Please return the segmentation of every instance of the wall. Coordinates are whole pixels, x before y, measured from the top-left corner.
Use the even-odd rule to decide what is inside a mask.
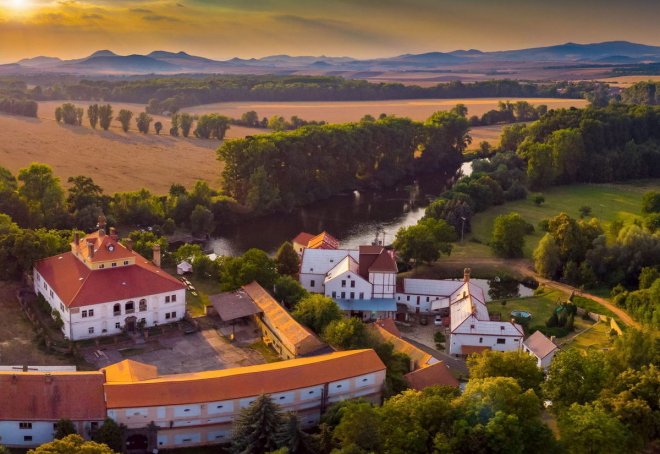
[[[515,337],[511,336],[499,335],[473,334],[467,334],[459,333],[459,334],[450,334],[450,354],[461,355],[461,346],[480,346],[489,347],[493,350],[498,351],[515,351],[519,350],[522,344],[523,336]],[[496,339],[505,339],[505,344],[498,344]]]
[[[326,283],[325,288],[325,295],[334,299],[364,299],[368,300],[372,298],[372,285],[354,272],[347,271],[336,276]],[[342,281],[344,281],[346,285],[342,287]],[[355,295],[351,298],[351,291]],[[360,298],[360,293],[362,293],[364,297]],[[351,283],[354,283],[354,287],[351,287]],[[346,295],[342,298],[342,292]],[[333,296],[333,292],[335,292],[335,296]]]
[[[297,352],[294,345],[292,345],[280,337],[279,333],[275,332],[264,320],[263,314],[258,314],[253,317],[262,334],[262,338],[267,337],[272,343],[273,347],[280,357],[285,360],[297,358]]]
[[[409,312],[430,313],[432,310],[431,306],[434,301],[444,300],[444,304],[440,307],[445,308],[449,308],[449,299],[445,296],[439,296],[403,293],[396,293],[396,299],[397,303],[406,304]]]
[[[9,447],[16,448],[20,447],[27,448],[35,447],[48,442],[52,441],[55,431],[55,425],[57,421],[6,421],[0,421],[0,444]],[[89,439],[91,421],[73,421],[78,433],[85,438]],[[27,429],[20,429],[20,422],[31,423],[31,428]],[[100,426],[103,421],[94,421]],[[25,440],[25,437],[31,437],[31,440]]]
[[[396,273],[369,273],[369,280],[373,285],[373,298],[393,298],[395,293],[396,285]]]
[[[308,292],[313,293],[324,293],[324,282],[326,275],[324,274],[304,273],[300,273],[299,280],[301,284]],[[314,281],[314,286],[311,285],[311,281]]]

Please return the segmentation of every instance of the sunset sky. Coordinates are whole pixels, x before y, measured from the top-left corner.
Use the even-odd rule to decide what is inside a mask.
[[[108,49],[121,54],[146,53],[155,50],[184,51],[217,59],[258,57],[275,54],[371,57],[461,49],[501,50],[557,44],[570,41],[583,43],[613,40],[625,40],[660,46],[660,3],[656,0],[551,0],[215,0],[58,0],[0,0],[0,62],[11,62],[22,58],[43,55],[71,58],[81,57],[100,49]]]

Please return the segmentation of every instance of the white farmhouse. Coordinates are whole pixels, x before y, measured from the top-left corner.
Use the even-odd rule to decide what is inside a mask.
[[[185,314],[186,286],[160,268],[160,247],[154,247],[154,264],[132,250],[130,242],[125,246],[118,242],[116,235],[108,235],[101,229],[80,239],[76,234],[69,252],[37,261],[34,265],[33,276],[35,293],[42,295],[54,311],[58,312],[63,322],[62,330],[66,338],[76,340],[118,334],[123,330],[134,331],[140,326],[151,326],[174,322],[183,318]]]
[[[300,283],[310,293],[320,293],[332,298],[337,302],[341,309],[353,316],[357,316],[364,319],[391,318],[396,312],[395,294],[397,266],[394,256],[394,252],[381,246],[360,246],[359,250],[303,249],[300,272]]]
[[[413,278],[404,278],[401,286],[397,289],[396,298],[397,303],[406,305],[409,313],[423,313],[440,312],[449,308],[449,302],[450,296],[463,286],[463,282],[459,280],[411,279]]]
[[[523,341],[523,350],[537,359],[537,363],[538,367],[547,370],[554,356],[559,349],[552,339],[547,337],[541,331],[537,331]]]
[[[456,355],[466,355],[474,353],[479,353],[487,349],[499,351],[515,351],[520,349],[524,335],[523,327],[513,322],[491,320],[486,305],[483,290],[475,284],[469,283],[469,275],[461,287],[450,296],[450,353]]]

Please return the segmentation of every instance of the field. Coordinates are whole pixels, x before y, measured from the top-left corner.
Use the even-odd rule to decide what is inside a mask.
[[[0,364],[5,365],[73,365],[72,359],[62,358],[48,354],[38,349],[36,336],[34,332],[34,328],[22,311],[15,297],[15,292],[18,286],[16,283],[0,282],[0,318],[3,322],[0,326]]]
[[[543,193],[546,200],[541,206],[536,206],[530,196],[525,200],[520,200],[493,207],[474,216],[472,223],[472,235],[466,235],[466,247],[480,251],[484,251],[484,245],[470,244],[469,240],[473,238],[477,239],[483,243],[487,243],[490,239],[494,220],[497,216],[511,212],[517,212],[528,222],[534,225],[537,230],[531,235],[525,237],[525,245],[524,252],[526,257],[531,257],[534,249],[544,233],[536,227],[540,221],[551,217],[562,212],[567,212],[571,217],[579,218],[579,207],[588,206],[592,208],[592,216],[601,219],[606,230],[612,221],[619,219],[626,223],[630,223],[639,216],[641,209],[641,198],[644,193],[651,190],[660,190],[660,180],[646,180],[621,184],[599,184],[563,186],[551,188]],[[456,249],[457,254],[462,253],[460,244]]]
[[[630,75],[626,76],[620,76],[608,78],[604,78],[600,81],[610,84],[625,88],[633,84],[638,82],[649,81],[660,81],[660,75]]]
[[[426,120],[434,111],[449,110],[459,103],[465,104],[468,108],[468,115],[481,115],[490,109],[497,109],[498,101],[505,100],[501,98],[480,98],[478,99],[432,99],[410,100],[372,101],[305,102],[233,102],[202,105],[183,109],[187,112],[197,114],[216,113],[233,117],[240,117],[244,112],[253,110],[257,112],[261,118],[276,115],[288,118],[294,115],[306,120],[326,121],[332,123],[340,123],[360,120],[363,116],[369,114],[376,117],[382,113],[391,114],[402,117],[409,117],[415,120]],[[511,102],[523,100],[527,101],[534,105],[545,104],[550,108],[573,107],[585,107],[588,101],[582,99],[517,98],[510,98]]]
[[[470,134],[472,138],[472,143],[468,146],[468,150],[478,149],[480,142],[486,141],[493,146],[498,146],[500,141],[502,130],[506,125],[493,125],[489,126],[471,127]]]

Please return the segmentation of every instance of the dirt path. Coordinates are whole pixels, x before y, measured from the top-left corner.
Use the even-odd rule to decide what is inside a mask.
[[[630,317],[630,315],[607,300],[603,298],[584,291],[566,284],[551,280],[538,275],[534,270],[532,261],[528,259],[507,259],[488,257],[481,258],[457,259],[452,259],[442,260],[439,264],[451,264],[455,265],[468,263],[476,265],[483,265],[506,268],[524,276],[530,276],[536,279],[540,283],[548,287],[568,293],[574,292],[580,296],[593,300],[618,316],[624,323],[637,329],[641,329],[641,325]]]

